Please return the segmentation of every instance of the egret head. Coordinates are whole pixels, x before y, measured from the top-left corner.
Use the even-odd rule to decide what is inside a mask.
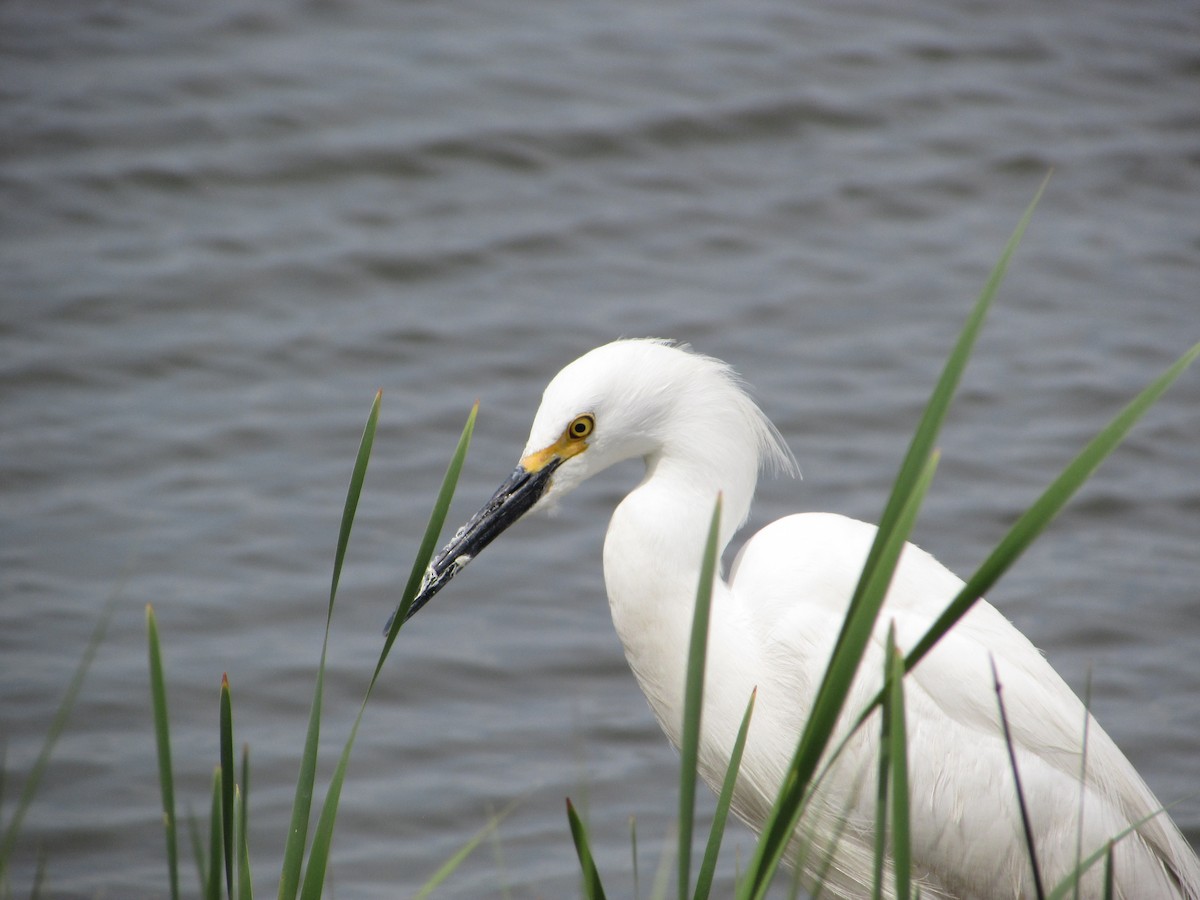
[[[507,480],[432,561],[409,615],[427,603],[451,578],[500,533],[532,509],[548,507],[589,477],[625,459],[644,457],[650,464],[665,453],[738,481],[748,501],[761,463],[789,471],[796,465],[775,430],[747,394],[729,366],[661,339],[619,340],[595,349],[563,368],[547,386],[519,464]],[[716,483],[712,496],[725,485]]]

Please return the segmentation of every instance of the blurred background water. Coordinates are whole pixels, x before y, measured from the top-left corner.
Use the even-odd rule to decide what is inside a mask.
[[[1021,211],[1048,170],[1055,173],[982,340],[943,438],[944,459],[917,540],[964,575],[1083,442],[1200,333],[1200,8],[1191,2],[886,2],[602,3],[342,1],[9,3],[0,5],[0,725],[6,750],[8,812],[106,599],[116,596],[116,614],[24,830],[11,885],[20,897],[44,852],[49,897],[161,897],[167,886],[146,672],[144,605],[154,603],[165,644],[181,810],[207,810],[222,672],[233,684],[237,740],[251,745],[251,835],[257,890],[273,896],[320,642],[336,531],[357,441],[375,389],[384,389],[383,416],[333,623],[319,796],[353,719],[452,445],[474,399],[483,401],[475,442],[450,518],[468,516],[514,464],[545,381],[580,352],[621,335],[673,336],[739,367],[799,458],[805,480],[764,482],[752,526],[801,508],[874,518],[944,354]],[[560,514],[518,527],[403,633],[366,716],[344,790],[331,870],[332,897],[408,896],[501,807],[519,806],[436,896],[572,897],[579,872],[563,814],[564,795],[585,806],[610,892],[632,895],[628,818],[636,816],[644,893],[674,820],[676,763],[627,670],[608,618],[598,558],[609,511],[638,474],[627,465],[584,487]],[[1200,372],[1189,373],[990,598],[1037,643],[1097,714],[1195,843],[1200,842],[1200,589]],[[721,868],[724,892],[753,838],[736,830]]]

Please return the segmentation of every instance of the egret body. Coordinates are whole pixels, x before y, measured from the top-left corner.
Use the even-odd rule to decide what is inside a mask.
[[[519,466],[495,495],[435,558],[411,612],[418,610],[495,536],[531,509],[547,505],[607,466],[634,457],[645,459],[646,475],[615,509],[603,547],[604,576],[613,621],[633,672],[667,738],[679,746],[689,637],[703,548],[715,498],[723,495],[720,547],[725,547],[748,515],[760,468],[795,466],[780,437],[725,364],[672,344],[651,340],[622,340],[597,348],[564,368],[547,386]],[[1200,899],[1200,865],[1195,854],[1127,759],[1094,720],[1087,723],[1086,774],[1080,777],[1086,708],[1033,645],[991,605],[981,599],[905,680],[914,878],[926,898],[1013,898],[1034,896],[1032,874],[994,691],[990,659],[999,675],[1043,880],[1051,886],[1075,867],[1080,843],[1085,856],[1141,821],[1114,849],[1117,897]],[[756,688],[757,699],[732,804],[735,813],[757,831],[765,819],[798,741],[876,529],[868,524],[832,514],[798,514],[772,522],[745,543],[728,575],[714,584],[699,752],[699,773],[712,788],[720,788],[747,699]],[[802,864],[824,874],[826,896],[866,897],[873,873],[878,726],[867,725],[851,739],[802,819],[800,836],[810,843]],[[880,687],[885,634],[892,622],[902,651],[915,644],[963,584],[924,550],[906,545],[840,725],[842,735]],[[1083,896],[1100,896],[1100,866],[1085,880]]]

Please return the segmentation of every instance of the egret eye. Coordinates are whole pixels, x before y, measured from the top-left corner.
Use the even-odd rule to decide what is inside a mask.
[[[566,432],[569,437],[574,440],[581,440],[589,436],[593,431],[595,424],[593,416],[589,414],[583,414],[575,418],[568,427]]]

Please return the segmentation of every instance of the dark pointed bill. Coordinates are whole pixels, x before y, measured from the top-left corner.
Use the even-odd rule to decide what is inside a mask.
[[[406,619],[410,618],[436,595],[452,578],[501,533],[525,514],[542,496],[553,473],[561,463],[561,459],[553,458],[539,470],[532,472],[519,465],[488,501],[455,535],[453,539],[434,556],[424,576],[420,588],[409,609]],[[385,634],[389,632],[396,614],[393,613],[384,629]]]

